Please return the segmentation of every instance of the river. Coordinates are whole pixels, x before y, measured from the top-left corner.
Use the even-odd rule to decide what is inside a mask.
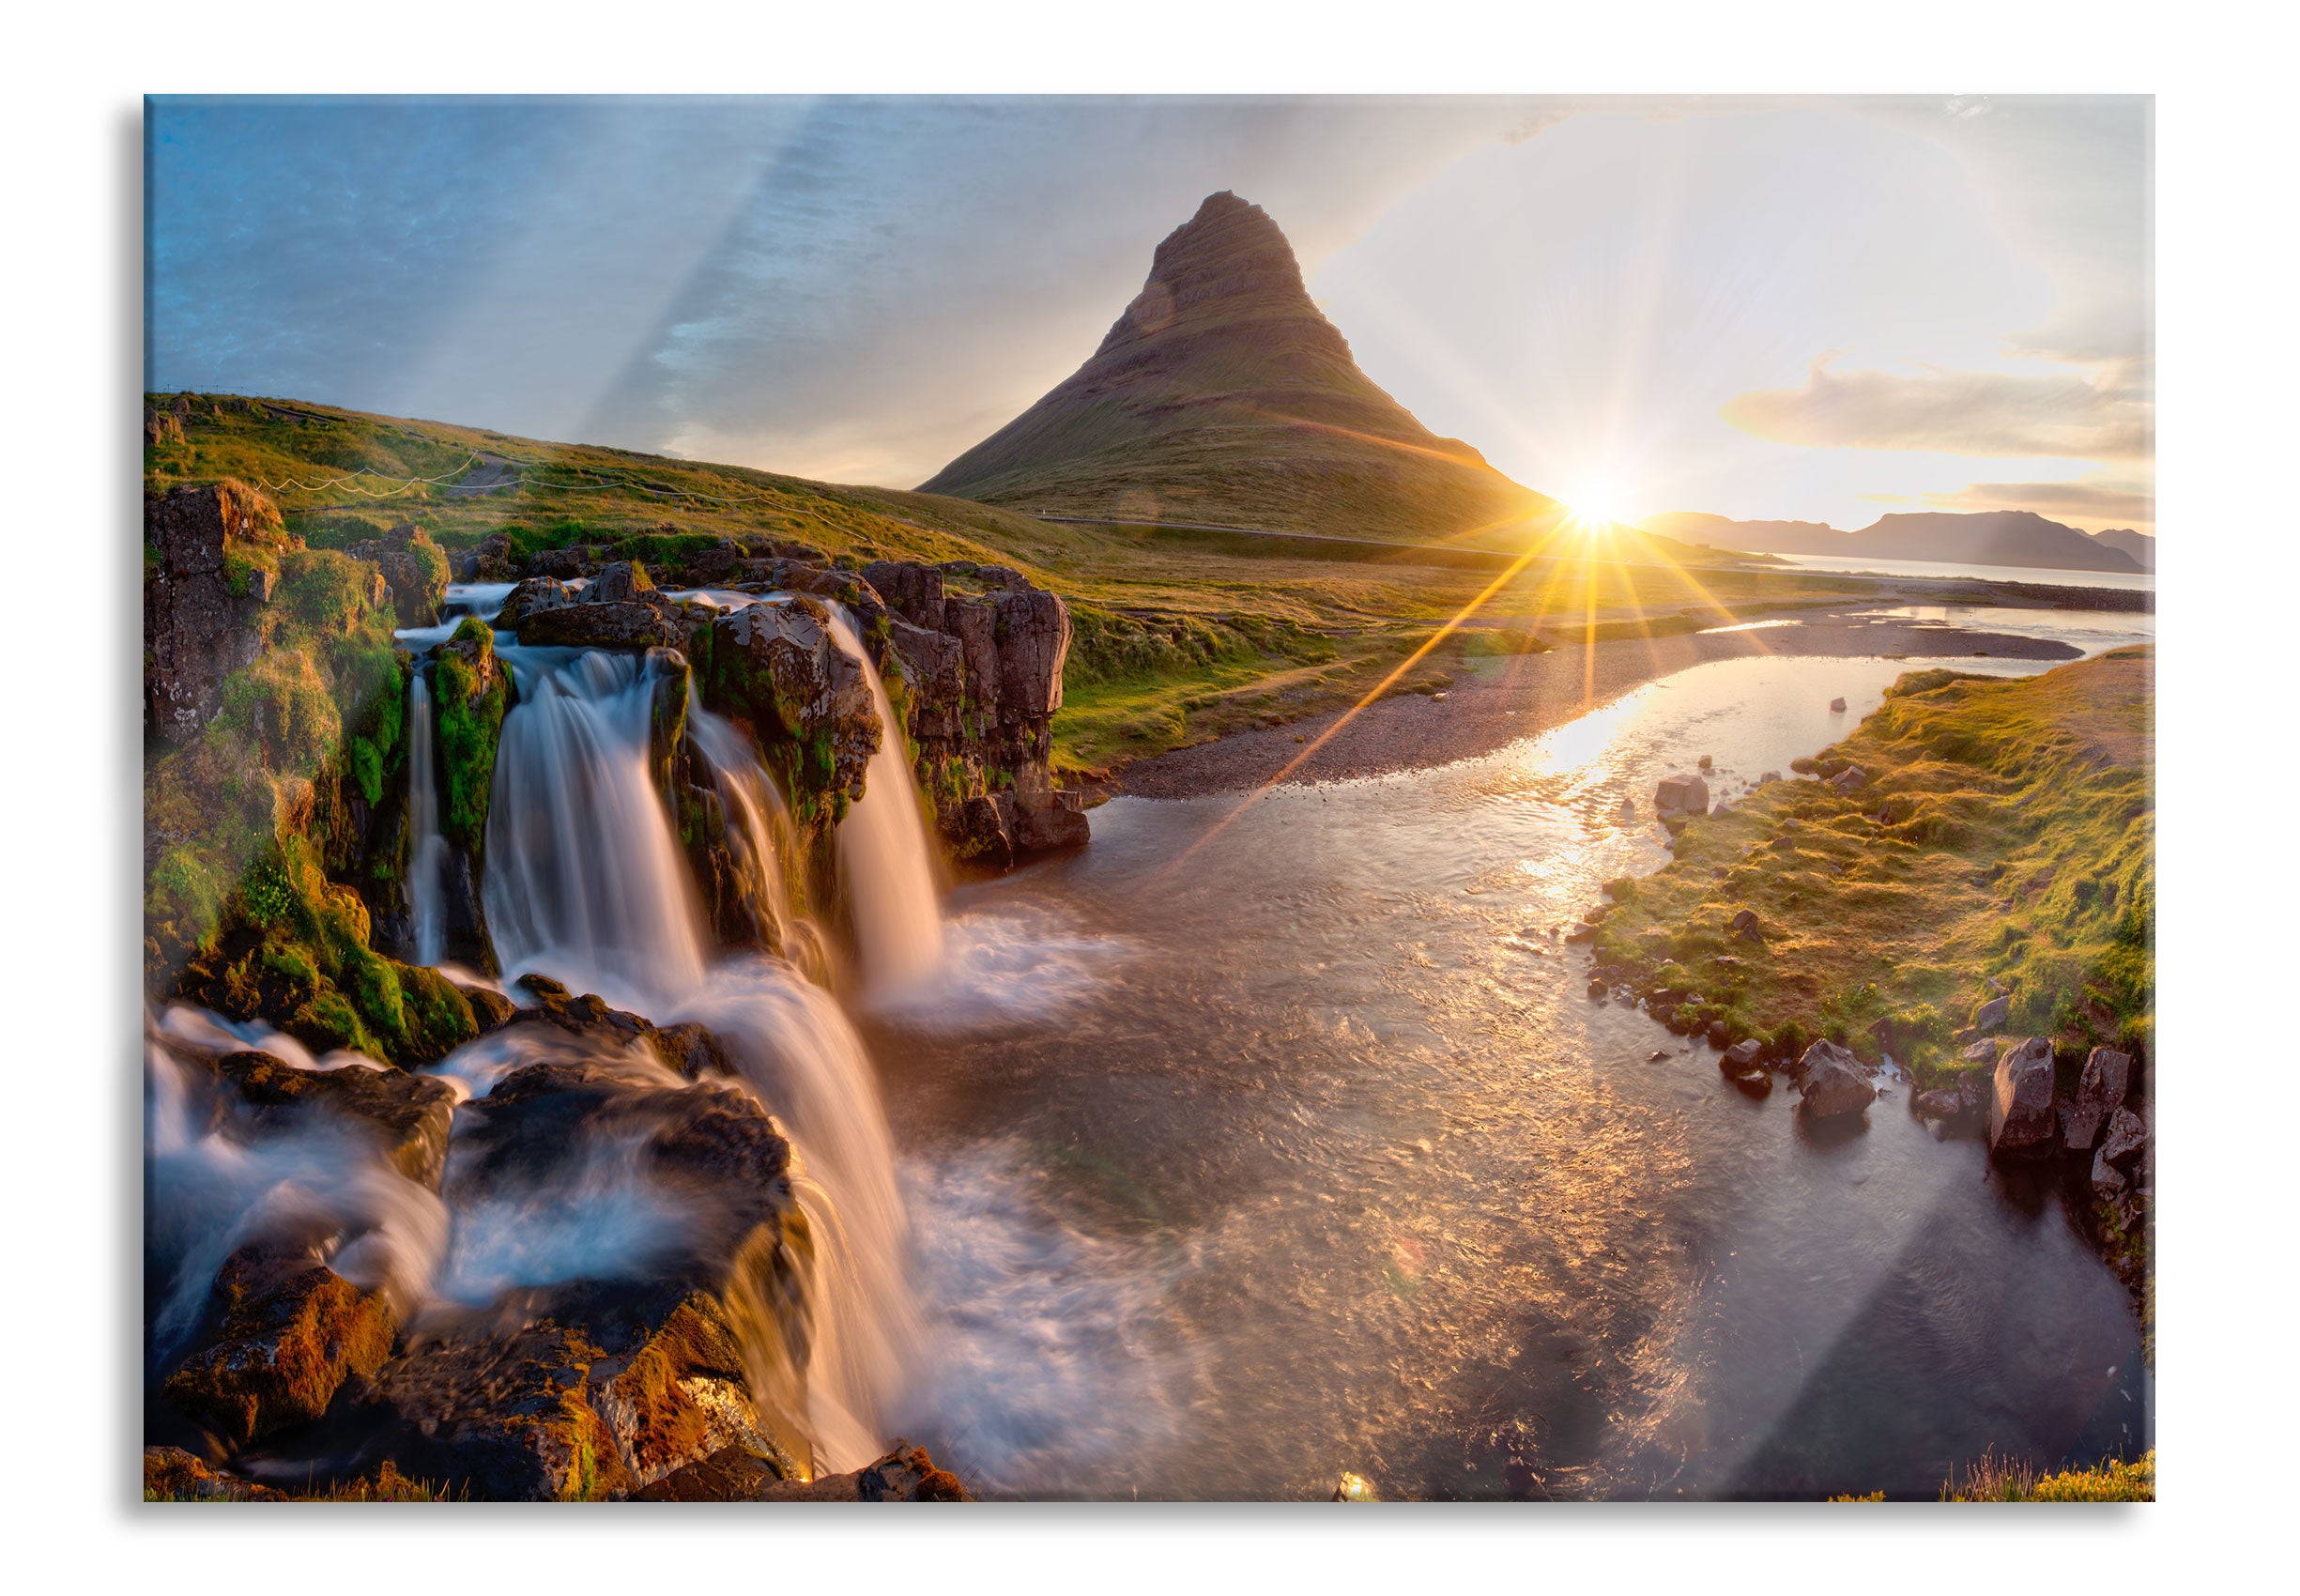
[[[2146,1438],[2151,1398],[2128,1300],[2051,1193],[2005,1183],[1973,1142],[1936,1141],[1894,1085],[1852,1135],[1815,1137],[1784,1091],[1752,1102],[1725,1082],[1710,1050],[1673,1036],[1640,1011],[1586,998],[1587,959],[1556,939],[1612,876],[1663,864],[1662,831],[1618,814],[1625,794],[1645,811],[1657,775],[1712,754],[1722,794],[1843,734],[1907,666],[1879,660],[1756,658],[1698,666],[1494,756],[1414,775],[1173,803],[1121,798],[1095,811],[1095,842],[1081,853],[958,893],[949,929],[958,969],[947,1003],[872,1028],[914,1224],[934,1363],[901,1417],[988,1493],[1120,1497],[1324,1497],[1346,1469],[1388,1497],[1771,1496],[1877,1490],[1930,1495],[1954,1467],[1991,1448],[2053,1466]]]

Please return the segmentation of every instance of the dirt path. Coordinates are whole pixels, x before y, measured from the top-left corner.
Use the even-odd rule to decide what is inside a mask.
[[[472,468],[465,476],[445,490],[448,498],[474,497],[513,484],[518,480],[518,471],[514,463],[500,456],[481,453]]]
[[[1289,784],[1347,779],[1437,766],[1492,752],[1516,740],[1561,725],[1648,682],[1701,663],[1758,655],[1868,657],[1906,654],[1915,669],[1927,660],[1951,661],[1985,652],[1991,657],[2061,661],[2080,657],[2080,651],[2063,643],[1954,628],[1867,623],[1831,617],[1786,627],[1607,642],[1503,660],[1489,675],[1461,675],[1443,700],[1410,693],[1368,705],[1325,744],[1302,756],[1341,716],[1339,712],[1247,730],[1126,766],[1112,784],[1117,792],[1158,799],[1179,799],[1262,785],[1280,776]]]

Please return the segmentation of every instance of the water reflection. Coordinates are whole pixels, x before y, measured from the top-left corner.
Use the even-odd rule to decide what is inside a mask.
[[[1708,753],[1725,792],[1847,731],[1907,666],[1882,661],[1764,658],[1715,663],[1652,684],[1583,721],[1445,771],[1268,792],[1211,838],[1235,800],[1117,801],[1098,810],[1092,849],[978,895],[969,913],[1049,917],[1128,948],[1059,1020],[968,1038],[906,1033],[880,1051],[903,1061],[895,1111],[948,1376],[908,1420],[915,1435],[945,1439],[989,1489],[1066,1496],[1323,1496],[1351,1469],[1389,1496],[1714,1496],[1932,1490],[1952,1466],[1991,1446],[2049,1463],[2110,1444],[2142,1414],[2132,1319],[2120,1286],[2088,1252],[2051,1196],[2005,1190],[1972,1143],[1936,1143],[1892,1089],[1858,1134],[1817,1142],[1780,1093],[1755,1101],[1730,1090],[1708,1051],[1670,1036],[1639,1012],[1585,998],[1585,964],[1556,935],[1610,878],[1665,858],[1648,806],[1652,780]]]

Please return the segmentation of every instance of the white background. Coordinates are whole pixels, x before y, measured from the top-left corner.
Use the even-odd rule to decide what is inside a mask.
[[[0,1272],[0,1512],[13,1588],[234,1590],[290,1584],[325,1590],[827,1588],[900,1578],[925,1588],[1599,1589],[1922,1589],[2032,1578],[2122,1589],[2243,1587],[2281,1567],[2291,1443],[2292,1004],[2292,543],[2293,184],[2285,47],[2264,34],[2275,10],[2242,5],[1720,4],[1322,6],[1165,0],[1126,6],[876,3],[855,10],[753,5],[326,7],[299,4],[24,8],[8,25],[5,429],[8,703],[4,908],[6,1265]],[[2141,1510],[1945,1511],[1929,1507],[1248,1508],[1005,1507],[946,1512],[459,1509],[155,1510],[138,1502],[137,695],[142,93],[699,91],[2139,92],[2158,94],[2161,859],[2160,1505]]]

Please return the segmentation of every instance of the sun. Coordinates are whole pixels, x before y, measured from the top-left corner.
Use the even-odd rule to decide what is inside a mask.
[[[1612,483],[1601,481],[1582,483],[1565,499],[1571,522],[1588,537],[1595,537],[1608,531],[1620,519],[1621,499]]]

